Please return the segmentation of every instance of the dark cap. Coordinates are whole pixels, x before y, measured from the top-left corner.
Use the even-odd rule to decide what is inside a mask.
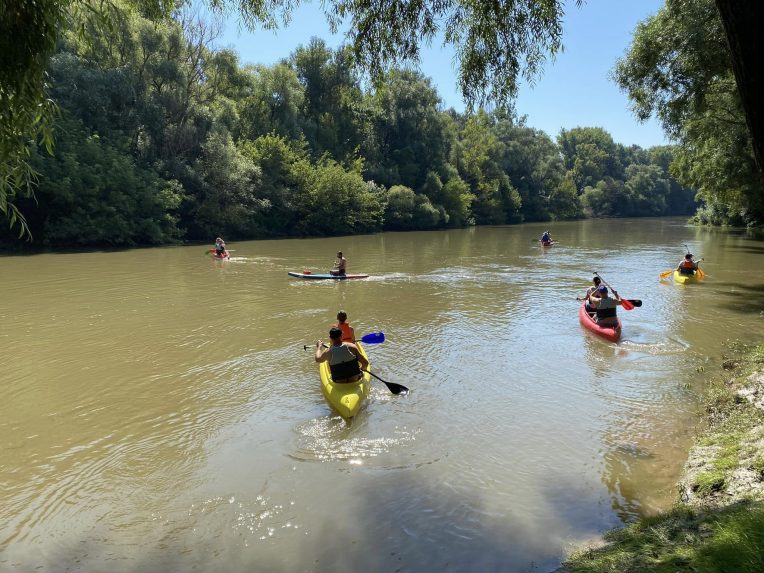
[[[603,285],[602,285],[597,288],[597,291],[604,293],[607,293],[608,291],[607,287]]]
[[[329,332],[329,337],[333,339],[340,338],[342,337],[342,331],[341,329],[336,327],[332,327]]]

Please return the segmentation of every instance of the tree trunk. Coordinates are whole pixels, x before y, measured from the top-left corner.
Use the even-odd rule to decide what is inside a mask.
[[[733,70],[746,117],[746,121],[751,137],[754,155],[762,184],[764,186],[764,77],[758,62],[764,50],[761,25],[764,21],[764,0],[714,0],[721,17],[732,57]]]

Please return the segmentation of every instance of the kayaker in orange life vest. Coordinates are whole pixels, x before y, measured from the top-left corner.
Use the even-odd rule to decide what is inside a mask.
[[[354,343],[342,341],[342,330],[333,326],[329,332],[331,344],[327,347],[323,347],[322,341],[318,340],[316,344],[315,361],[319,363],[328,361],[332,379],[334,383],[350,383],[358,381],[362,375],[362,370],[368,370],[369,362],[359,351]]]
[[[353,327],[348,324],[347,319],[347,314],[344,310],[340,310],[337,315],[337,323],[332,325],[332,327],[340,328],[342,331],[342,342],[355,342],[355,335]]]
[[[608,297],[608,290],[606,286],[600,285],[592,295],[590,295],[591,306],[596,314],[595,319],[597,323],[603,326],[617,326],[618,323],[616,307],[622,303],[617,291],[613,291],[615,298]]]
[[[687,253],[684,258],[680,263],[677,268],[678,272],[683,275],[694,275],[698,268],[698,264],[693,260],[693,256],[691,253]]]

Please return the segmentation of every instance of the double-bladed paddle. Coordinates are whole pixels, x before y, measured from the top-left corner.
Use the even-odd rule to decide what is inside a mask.
[[[367,373],[386,385],[390,392],[395,395],[406,394],[410,391],[408,388],[400,384],[389,382],[370,371],[361,369],[363,372]],[[383,331],[364,335],[359,341],[369,344],[376,344],[384,342],[385,338]],[[309,346],[304,344],[304,350],[308,350]],[[328,346],[324,344],[325,347]]]
[[[674,273],[675,269],[662,272],[659,274],[661,280],[667,278]],[[705,274],[698,266],[696,273],[699,279],[704,279]],[[704,260],[704,257],[693,262],[697,264]]]
[[[634,302],[633,304],[630,299],[626,299],[620,298],[621,306],[627,311],[632,310],[637,306]],[[595,271],[593,274],[598,277],[599,277],[602,282],[614,292],[616,290],[610,285]]]
[[[627,300],[636,307],[641,307],[643,303],[642,300],[638,299],[620,299],[623,300]],[[577,296],[576,300],[579,301],[583,301],[586,299]]]
[[[383,332],[374,332],[366,335],[362,336],[360,340],[356,340],[355,342],[362,342],[366,344],[377,344],[385,342],[385,336]],[[310,345],[304,345],[304,349],[308,349]]]

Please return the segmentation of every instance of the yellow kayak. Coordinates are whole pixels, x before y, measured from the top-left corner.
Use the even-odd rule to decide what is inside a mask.
[[[700,279],[699,274],[697,271],[694,274],[690,275],[683,274],[676,270],[673,273],[673,277],[675,282],[681,284],[697,283]]]
[[[319,364],[319,369],[322,391],[329,405],[333,408],[345,419],[350,419],[356,415],[368,395],[371,384],[371,376],[366,371],[358,382],[336,384],[332,381],[328,361]],[[368,358],[361,344],[356,341],[356,345],[363,356]],[[372,370],[370,364],[368,369]]]

